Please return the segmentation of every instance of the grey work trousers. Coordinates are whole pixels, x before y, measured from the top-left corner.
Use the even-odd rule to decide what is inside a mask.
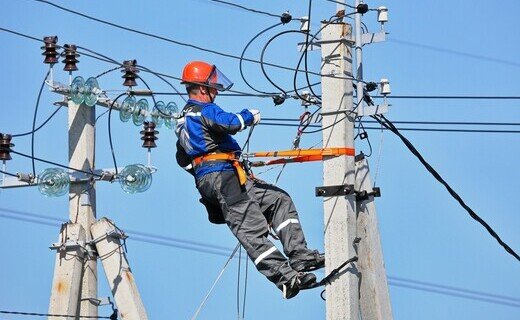
[[[222,171],[207,174],[197,179],[197,187],[204,200],[220,206],[227,225],[245,249],[258,270],[281,289],[283,285],[297,274],[291,267],[289,262],[313,259],[313,251],[308,249],[293,201],[285,191],[275,186],[256,179],[248,179],[245,186],[241,186],[235,171]],[[269,223],[283,245],[284,252],[288,259],[281,253],[267,237]]]

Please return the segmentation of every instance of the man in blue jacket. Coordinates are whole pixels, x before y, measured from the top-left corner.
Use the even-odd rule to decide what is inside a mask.
[[[213,102],[219,91],[228,90],[233,84],[215,66],[201,61],[192,61],[184,67],[182,78],[189,96],[187,104],[181,112],[176,131],[178,137],[176,158],[179,165],[194,175],[197,188],[208,211],[210,221],[216,223],[226,223],[245,249],[259,271],[282,290],[285,299],[293,298],[302,289],[307,289],[316,284],[316,275],[307,272],[324,267],[325,257],[317,251],[308,249],[295,207],[289,195],[282,189],[259,180],[247,177],[239,160],[241,149],[232,136],[250,126],[256,125],[260,120],[260,111],[246,108],[237,114],[226,112]],[[270,225],[283,245],[284,252],[288,259],[267,238]]]

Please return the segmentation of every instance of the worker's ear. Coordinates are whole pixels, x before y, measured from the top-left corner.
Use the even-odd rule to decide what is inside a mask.
[[[199,86],[199,89],[200,93],[205,95],[209,94],[208,89],[207,87],[203,86]]]

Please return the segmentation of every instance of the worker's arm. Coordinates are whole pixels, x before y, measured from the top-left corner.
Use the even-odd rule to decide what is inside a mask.
[[[218,106],[214,104],[210,104],[205,107],[202,111],[202,118],[210,128],[218,132],[222,132],[232,134],[234,134],[244,129],[248,126],[252,125],[254,121],[254,116],[249,110],[245,109],[238,113],[230,113],[223,110]]]
[[[177,149],[176,154],[176,158],[178,165],[193,175],[195,173],[192,165],[191,158],[185,151],[178,139],[176,145]]]

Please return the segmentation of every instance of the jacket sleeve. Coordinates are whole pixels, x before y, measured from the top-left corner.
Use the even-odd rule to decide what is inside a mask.
[[[253,114],[249,110],[245,109],[238,113],[232,113],[226,112],[219,107],[215,104],[211,104],[202,109],[202,116],[210,128],[215,131],[225,133],[234,134],[244,129],[248,126],[252,125],[254,118]]]
[[[179,141],[180,140],[177,140],[176,147],[177,149],[176,154],[176,158],[178,165],[187,171],[192,175],[194,175],[194,169],[192,166],[191,157],[186,153],[184,149],[181,145]]]

